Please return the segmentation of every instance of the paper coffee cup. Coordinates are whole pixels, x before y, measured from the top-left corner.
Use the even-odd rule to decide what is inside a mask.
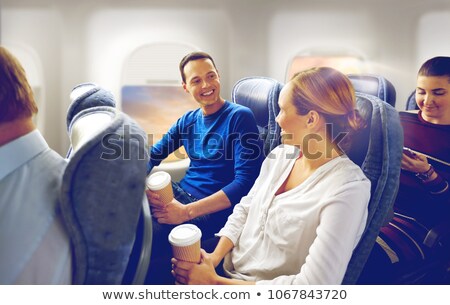
[[[147,187],[152,191],[156,193],[160,196],[160,200],[164,203],[168,203],[172,201],[174,196],[171,181],[171,176],[166,172],[161,171],[153,174],[148,177],[146,181]]]
[[[199,263],[201,258],[200,249],[200,241],[202,234],[200,229],[196,226],[192,224],[182,224],[172,229],[168,237],[169,241],[172,246],[173,254],[176,259],[195,263]]]

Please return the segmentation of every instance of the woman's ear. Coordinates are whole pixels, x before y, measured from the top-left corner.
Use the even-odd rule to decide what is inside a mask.
[[[319,112],[312,110],[307,114],[307,126],[311,128],[312,128],[316,127],[319,122],[320,118]]]

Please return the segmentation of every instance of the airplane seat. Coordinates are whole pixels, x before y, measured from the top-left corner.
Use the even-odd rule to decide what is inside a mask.
[[[369,257],[366,267],[358,284],[405,284],[409,285],[416,284],[450,284],[450,222],[442,222],[430,229],[409,221],[407,217],[399,216],[392,222],[400,227],[405,226],[408,230],[398,234],[406,234],[409,240],[405,240],[403,236],[394,235],[395,240],[394,244],[385,245],[381,240],[381,247],[377,251],[382,253],[384,247],[388,247],[389,254],[389,262],[384,259],[380,260],[380,254],[376,252]],[[381,232],[384,232],[384,228],[381,228]]]
[[[354,251],[348,266],[342,284],[356,284],[374,245],[380,229],[390,216],[399,186],[399,181],[403,142],[403,132],[398,113],[393,106],[375,96],[363,93],[356,92],[357,108],[360,114],[366,123],[365,127],[357,132],[353,140],[353,144],[347,155],[360,166],[364,173],[371,180],[371,197],[369,203],[367,224],[360,241]]]
[[[371,181],[371,198],[369,203],[368,218],[365,230],[352,256],[342,283],[347,284],[355,284],[358,278],[374,244],[380,228],[384,223],[390,212],[398,189],[403,141],[403,134],[398,113],[394,107],[375,96],[357,92],[357,108],[365,122],[365,126],[355,134],[354,144],[348,153],[349,157],[360,166],[365,174]],[[278,101],[278,95],[283,85],[275,80],[262,77],[248,77],[238,81],[232,91],[233,102],[247,106],[256,114],[258,125],[266,128],[270,127],[271,131],[267,132],[269,143],[265,142],[265,148],[273,148],[279,144],[279,135],[280,129],[274,120],[279,110],[275,105]]]
[[[392,214],[388,219],[396,226],[407,226],[409,231],[404,234],[414,233],[408,237],[412,242],[405,242],[399,236],[393,245],[398,253],[390,253],[389,256],[391,260],[384,265],[374,262],[380,258],[378,251],[381,249],[374,249],[370,256],[360,279],[359,284],[409,284],[432,283],[437,284],[445,282],[450,284],[450,222],[442,222],[431,228],[422,227],[421,225],[416,225],[403,216],[396,213],[392,210]],[[406,106],[407,111],[415,110],[419,109],[416,103],[414,90],[408,98]],[[388,249],[389,245],[384,244],[383,238],[385,233],[389,232],[389,228],[383,226],[380,230],[380,236],[376,238],[381,248]]]
[[[279,112],[278,99],[283,84],[271,78],[255,76],[256,77],[247,77],[240,80],[232,87],[232,102],[245,106],[251,109],[255,117],[260,136],[263,141],[264,155],[266,156],[273,149],[281,143],[280,133],[281,131],[279,125],[275,122],[275,118]]]
[[[406,103],[406,109],[407,111],[412,110],[419,110],[419,108],[416,102],[415,95],[415,89],[409,96]]]
[[[370,74],[347,74],[353,85],[356,92],[365,93],[371,95],[376,96],[382,100],[395,107],[396,99],[396,92],[395,88],[391,82],[384,77],[378,75]]]
[[[371,74],[349,74],[347,75],[351,82],[356,92],[367,94],[373,96],[375,96],[394,107],[396,103],[396,90],[392,83],[384,77],[379,75]],[[361,165],[361,159],[362,154],[355,154],[353,161],[359,165]],[[389,215],[386,219],[386,224],[393,216],[393,209],[390,209]],[[364,137],[360,137],[357,141],[363,141],[359,143],[364,143],[365,139]],[[364,147],[361,144],[360,147]]]
[[[150,256],[152,232],[150,211],[145,192],[146,167],[148,160],[146,134],[131,118],[113,107],[97,102],[103,98],[106,91],[93,84],[82,84],[86,90],[74,97],[67,116],[68,130],[72,144],[67,165],[62,178],[62,187],[60,195],[61,212],[71,239],[73,260],[73,284],[143,284],[148,268]]]
[[[190,163],[190,158],[188,157],[186,158],[170,162],[164,162],[160,163],[160,165],[153,167],[153,168],[149,174],[149,175],[155,173],[159,171],[163,171],[169,173],[170,177],[171,175],[171,180],[175,182],[179,182],[182,180],[186,173],[189,167]]]

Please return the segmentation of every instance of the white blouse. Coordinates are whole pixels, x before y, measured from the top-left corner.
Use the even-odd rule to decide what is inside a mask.
[[[353,250],[359,241],[365,226],[367,217],[367,208],[370,196],[370,182],[358,166],[345,156],[338,157],[324,164],[302,183],[296,187],[276,196],[274,195],[289,174],[299,153],[298,149],[289,145],[281,145],[272,151],[263,163],[260,174],[249,194],[236,205],[225,226],[217,235],[229,237],[235,246],[230,253],[226,255],[224,262],[224,271],[232,278],[255,281],[259,284],[341,284]]]

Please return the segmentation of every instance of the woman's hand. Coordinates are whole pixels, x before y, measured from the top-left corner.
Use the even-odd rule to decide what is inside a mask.
[[[183,261],[172,258],[172,274],[175,278],[176,282],[180,284],[199,285],[212,285],[217,284],[219,277],[216,272],[210,255],[205,250],[201,249],[201,262],[197,264]]]
[[[419,153],[415,152],[414,156],[408,156],[407,154],[403,153],[403,154],[401,162],[401,168],[408,171],[416,173],[423,173],[429,170],[430,166],[428,162],[428,159],[423,155]]]

